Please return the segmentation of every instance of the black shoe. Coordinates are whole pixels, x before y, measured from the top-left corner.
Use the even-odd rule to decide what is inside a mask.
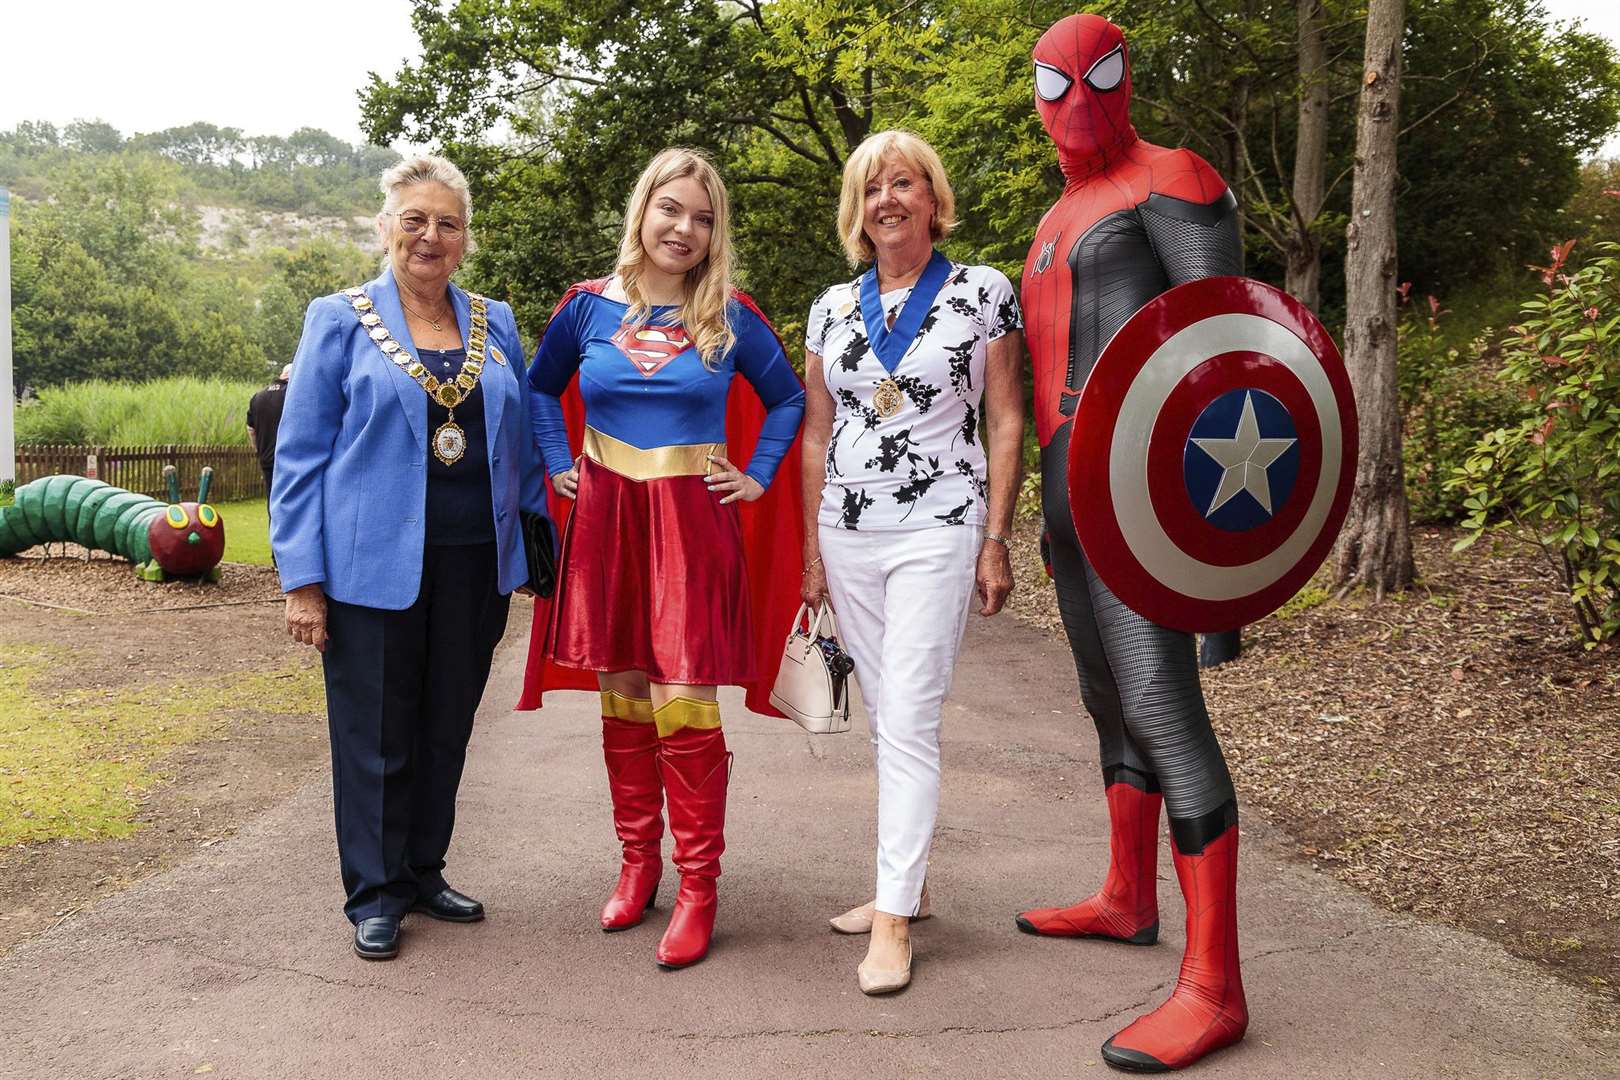
[[[397,956],[401,921],[399,916],[377,916],[361,920],[356,926],[353,945],[355,953],[361,958],[369,960],[388,960]]]
[[[1115,1047],[1111,1036],[1101,1047],[1101,1055],[1107,1065],[1122,1071],[1141,1073],[1162,1073],[1172,1071],[1170,1067],[1156,1058],[1142,1051],[1124,1047]]]
[[[438,920],[463,923],[481,921],[485,915],[484,908],[481,903],[446,886],[442,891],[432,895],[419,897],[410,910],[426,914]]]

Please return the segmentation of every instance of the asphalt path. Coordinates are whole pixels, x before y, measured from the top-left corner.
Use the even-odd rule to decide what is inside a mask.
[[[399,960],[372,964],[353,957],[341,905],[327,780],[321,776],[226,840],[0,956],[0,1077],[168,1077],[708,1077],[1103,1077],[1100,1042],[1169,992],[1181,957],[1183,910],[1166,850],[1160,866],[1162,937],[1156,948],[1034,938],[1017,932],[1011,917],[1023,907],[1074,900],[1098,883],[1106,863],[1106,822],[1091,726],[1078,706],[1069,657],[1061,645],[1005,617],[973,621],[945,721],[945,788],[930,877],[935,917],[915,927],[914,985],[891,998],[865,998],[854,983],[865,940],[832,934],[825,919],[871,896],[875,790],[862,723],[848,734],[810,737],[786,722],[746,713],[736,692],[722,698],[735,764],[717,937],[708,960],[682,972],[662,972],[652,961],[677,881],[669,866],[653,917],[631,932],[603,935],[595,915],[617,873],[594,694],[556,694],[541,713],[513,714],[527,641],[520,627],[502,648],[475,732],[448,874],[454,885],[486,901],[490,918],[471,927],[408,917]],[[1614,1035],[1587,1031],[1580,994],[1477,937],[1386,914],[1291,856],[1285,837],[1245,823],[1239,925],[1252,1026],[1245,1042],[1202,1063],[1191,1075],[1210,1078],[1617,1077]]]

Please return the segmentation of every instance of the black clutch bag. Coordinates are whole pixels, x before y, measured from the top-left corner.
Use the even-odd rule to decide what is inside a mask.
[[[549,598],[553,596],[556,584],[556,552],[551,520],[545,515],[524,511],[519,514],[520,528],[529,577],[528,586],[538,597]]]

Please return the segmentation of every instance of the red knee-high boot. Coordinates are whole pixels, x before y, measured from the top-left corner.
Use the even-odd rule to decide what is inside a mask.
[[[1027,911],[1015,918],[1019,928],[1027,933],[1066,937],[1101,937],[1139,945],[1152,945],[1158,938],[1158,914],[1156,894],[1156,864],[1162,794],[1147,792],[1122,781],[1109,784],[1106,794],[1110,817],[1110,863],[1103,887],[1096,895],[1068,907],[1053,907]]]
[[[682,878],[673,913],[656,953],[657,963],[666,968],[682,968],[703,959],[708,951],[716,914],[716,885],[724,843],[724,821],[731,754],[727,751],[716,703],[677,698],[658,709],[659,765],[667,795],[670,830],[674,841],[673,857]]]
[[[1237,827],[1233,824],[1197,854],[1184,854],[1177,848],[1173,851],[1176,871],[1187,906],[1187,945],[1176,986],[1166,1003],[1116,1034],[1102,1046],[1102,1057],[1110,1065],[1127,1071],[1160,1072],[1183,1068],[1205,1056],[1242,1039],[1249,1019],[1240,973],[1236,915]]]
[[[657,765],[658,742],[650,701],[603,692],[603,747],[616,833],[624,848],[619,881],[600,913],[600,925],[604,931],[624,930],[639,924],[654,903],[662,871],[660,844],[663,833],[663,789]]]

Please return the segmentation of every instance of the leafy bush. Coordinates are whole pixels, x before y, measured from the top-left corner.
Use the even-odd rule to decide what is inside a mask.
[[[1450,313],[1431,295],[1420,304],[1410,302],[1408,283],[1401,287],[1402,316],[1398,328],[1399,392],[1404,411],[1403,455],[1409,503],[1414,520],[1422,522],[1452,522],[1466,516],[1462,492],[1447,486],[1457,468],[1461,466],[1483,432],[1513,421],[1519,409],[1510,391],[1494,376],[1500,357],[1481,340],[1452,346],[1441,320]]]
[[[1465,494],[1467,536],[1456,545],[1460,550],[1491,530],[1540,549],[1571,595],[1575,618],[1587,648],[1620,635],[1620,244],[1598,244],[1600,255],[1572,274],[1564,269],[1573,243],[1554,248],[1550,266],[1541,268],[1548,292],[1522,304],[1523,319],[1503,345],[1501,379],[1523,397],[1518,418],[1485,433],[1456,473],[1451,485]]]
[[[245,415],[248,400],[264,383],[181,377],[139,383],[85,382],[41,390],[37,400],[19,404],[15,415],[18,445],[76,445],[131,446],[176,444],[187,445],[228,445],[246,442]]]

